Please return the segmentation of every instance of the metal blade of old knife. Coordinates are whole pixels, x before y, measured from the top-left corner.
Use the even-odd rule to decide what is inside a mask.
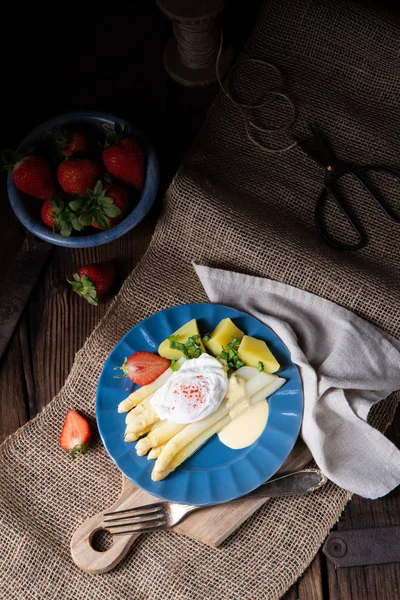
[[[40,274],[51,252],[54,247],[50,244],[34,237],[30,232],[26,232],[26,237],[15,259],[11,265],[0,287],[0,360],[7,347],[25,306]]]

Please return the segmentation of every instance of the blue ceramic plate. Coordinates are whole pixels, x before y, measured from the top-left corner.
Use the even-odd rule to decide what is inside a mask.
[[[122,338],[108,357],[99,380],[96,402],[97,424],[105,447],[113,461],[126,477],[150,494],[169,501],[200,505],[209,505],[228,501],[248,493],[269,479],[281,466],[292,450],[300,429],[303,407],[303,392],[299,374],[286,347],[273,331],[251,316],[231,308],[214,304],[191,304],[173,307],[152,315],[137,325]],[[116,379],[114,368],[121,365],[125,357],[137,351],[156,352],[159,345],[164,339],[189,320],[197,318],[201,334],[212,330],[220,320],[227,317],[231,318],[237,326],[247,334],[265,340],[282,366],[278,374],[287,379],[286,384],[268,399],[269,407],[269,416],[266,428],[258,440],[249,447],[239,450],[233,450],[223,445],[215,435],[191,457],[161,482],[152,482],[151,475],[154,461],[136,455],[134,443],[124,443],[125,415],[117,413],[117,406],[135,387],[128,378]]]

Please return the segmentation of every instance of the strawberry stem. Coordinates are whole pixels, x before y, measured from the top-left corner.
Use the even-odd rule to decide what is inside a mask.
[[[1,153],[0,158],[1,165],[3,170],[12,171],[17,163],[23,158],[29,154],[30,154],[35,150],[34,146],[26,146],[23,151],[18,152],[8,149],[5,150]]]
[[[124,371],[123,372],[123,374],[114,376],[114,378],[122,378],[127,376],[128,375],[127,362],[127,358],[125,358],[123,364],[120,366],[113,369],[117,371],[120,370]]]
[[[129,132],[127,126],[122,127],[120,123],[116,122],[114,126],[114,130],[108,129],[106,130],[104,146],[104,150],[114,145],[116,145],[123,139],[129,136]]]
[[[79,277],[78,273],[73,273],[73,280],[66,278],[71,285],[74,292],[75,292],[83,298],[89,303],[93,305],[97,305],[98,301],[97,294],[95,286],[91,280],[85,275]]]
[[[88,448],[88,444],[79,444],[81,445],[77,445],[70,451],[70,455],[72,459],[75,459],[77,453],[79,452],[84,455],[85,454],[87,453]]]

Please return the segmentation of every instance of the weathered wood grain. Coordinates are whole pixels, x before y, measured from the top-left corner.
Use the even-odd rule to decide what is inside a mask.
[[[336,568],[327,558],[321,558],[326,561],[329,586],[329,600],[359,600],[394,600],[400,597],[400,563],[343,568]],[[400,520],[400,487],[386,497],[373,501],[354,496],[345,511],[337,526],[338,530],[358,529],[363,528],[399,524]],[[395,419],[388,431],[388,437],[400,446],[400,408]]]
[[[323,578],[321,571],[321,559],[319,554],[318,554],[304,573],[297,585],[298,595],[298,600],[324,600]]]

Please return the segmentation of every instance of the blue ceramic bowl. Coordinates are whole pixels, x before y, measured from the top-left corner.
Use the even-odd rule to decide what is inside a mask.
[[[17,151],[27,146],[39,144],[42,140],[43,134],[56,126],[63,126],[73,123],[87,124],[100,130],[113,129],[116,122],[120,123],[122,127],[126,126],[130,134],[134,135],[142,145],[145,157],[145,185],[138,202],[129,214],[117,225],[110,230],[93,233],[72,235],[66,238],[54,232],[43,224],[40,218],[41,201],[28,196],[17,189],[9,173],[7,185],[9,200],[16,215],[25,228],[41,239],[56,245],[73,248],[98,246],[117,239],[138,225],[149,211],[154,202],[158,190],[159,178],[158,160],[152,147],[147,138],[138,130],[125,120],[112,115],[99,112],[74,112],[61,115],[44,122],[27,135],[18,147]]]

